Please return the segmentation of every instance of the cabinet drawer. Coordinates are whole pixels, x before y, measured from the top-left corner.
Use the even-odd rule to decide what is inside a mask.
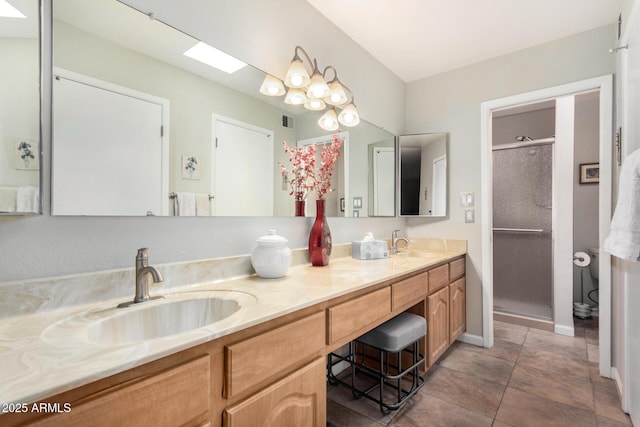
[[[394,311],[409,304],[415,303],[424,298],[428,291],[428,274],[425,272],[401,281],[392,285],[392,310]]]
[[[56,414],[31,424],[39,426],[112,426],[143,425],[153,426],[166,425],[184,425],[201,423],[204,418],[208,418],[209,405],[212,400],[210,394],[210,356],[202,357],[140,380],[134,380],[129,384],[120,385],[88,397],[72,405],[71,412]]]
[[[225,379],[224,396],[228,398],[239,394],[266,379],[286,370],[310,357],[324,347],[325,326],[324,311],[315,314],[246,340],[225,347]]]
[[[387,287],[340,304],[327,310],[328,314],[328,328],[327,343],[330,344],[334,343],[341,339],[349,337],[355,338],[358,336],[361,329],[381,319],[391,312],[391,286]]]
[[[449,270],[450,280],[453,281],[461,277],[465,274],[465,259],[464,257],[453,261],[449,263]]]
[[[280,426],[326,426],[326,367],[324,358],[320,358],[315,361],[236,405],[226,409],[223,416],[223,425],[229,427]]]
[[[450,265],[447,264],[434,268],[428,271],[428,293],[430,294],[439,289],[445,286],[449,283],[449,266]]]

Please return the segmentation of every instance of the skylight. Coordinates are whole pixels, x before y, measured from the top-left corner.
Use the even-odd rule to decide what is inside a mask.
[[[0,0],[0,17],[15,18],[26,18],[26,16],[20,12],[20,11],[10,4],[5,0]]]
[[[199,42],[183,54],[208,65],[231,74],[248,65],[231,56],[217,49],[202,42]]]

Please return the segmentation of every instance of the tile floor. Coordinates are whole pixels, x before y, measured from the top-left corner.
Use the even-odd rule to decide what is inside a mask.
[[[458,342],[425,375],[426,384],[403,408],[384,416],[376,404],[366,399],[353,400],[349,389],[328,385],[327,417],[328,426],[342,427],[413,426],[492,426],[496,427],[545,426],[632,426],[629,417],[622,412],[614,381],[598,376],[598,341],[597,318],[587,320],[576,319],[576,337],[571,338],[521,326],[495,322],[495,345],[490,350]]]

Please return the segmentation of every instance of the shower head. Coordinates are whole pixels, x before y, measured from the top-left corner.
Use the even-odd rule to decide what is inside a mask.
[[[515,139],[516,141],[521,142],[527,141],[531,141],[534,139],[528,136],[516,136]]]

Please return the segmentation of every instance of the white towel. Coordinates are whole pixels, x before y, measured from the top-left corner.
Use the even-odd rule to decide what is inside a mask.
[[[196,193],[195,196],[195,208],[197,216],[210,216],[211,214],[209,194]]]
[[[604,250],[619,258],[631,261],[640,261],[640,150],[636,150],[624,160],[620,174],[618,199],[611,225],[610,233],[604,243]]]
[[[0,212],[16,212],[16,204],[18,187],[10,187],[0,186]]]
[[[190,192],[176,192],[177,209],[176,216],[195,216],[196,212],[196,203],[195,194]]]
[[[38,187],[30,186],[23,186],[18,188],[16,199],[16,211],[18,212],[39,213],[39,191]]]

